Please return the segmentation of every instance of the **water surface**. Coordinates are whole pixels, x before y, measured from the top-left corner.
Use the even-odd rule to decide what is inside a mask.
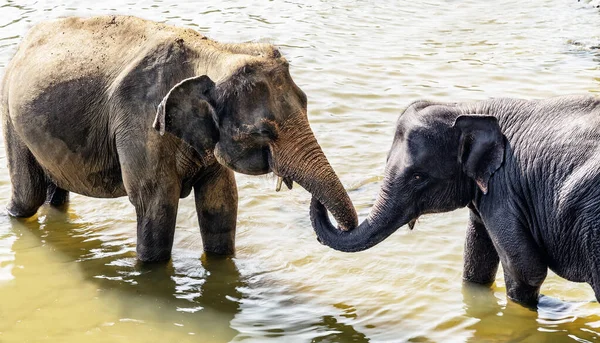
[[[403,228],[377,247],[363,253],[343,254],[318,245],[308,219],[309,194],[299,187],[276,194],[274,178],[237,175],[240,199],[236,257],[232,259],[208,259],[203,256],[192,196],[181,201],[172,262],[166,266],[144,267],[135,262],[135,213],[126,198],[103,200],[74,195],[67,214],[43,207],[37,216],[22,222],[0,215],[0,342],[353,342],[593,342],[600,336],[600,309],[589,286],[565,281],[551,273],[541,291],[547,296],[536,313],[506,300],[501,272],[493,289],[462,285],[461,279],[466,210],[421,218],[414,232]],[[413,100],[464,101],[508,96],[532,99],[574,93],[600,93],[600,12],[585,2],[567,0],[495,1],[315,1],[311,0],[265,1],[260,0],[193,2],[171,1],[0,1],[0,70],[6,65],[27,29],[41,20],[69,15],[130,14],[190,27],[219,41],[259,41],[276,43],[291,62],[294,80],[309,96],[309,119],[319,141],[364,219],[377,194],[396,118],[405,106]],[[10,187],[3,147],[0,153],[0,206],[7,204]]]

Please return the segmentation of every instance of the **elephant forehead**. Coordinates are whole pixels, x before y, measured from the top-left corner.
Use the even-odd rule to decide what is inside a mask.
[[[405,141],[408,151],[412,155],[420,155],[420,154],[432,152],[439,149],[445,143],[443,137],[444,135],[432,128],[423,126],[416,128],[414,128],[405,134]]]
[[[418,130],[413,130],[407,135],[403,143],[398,146],[400,163],[406,166],[418,167],[428,170],[437,170],[441,172],[445,169],[449,170],[454,166],[457,156],[457,151],[456,142],[454,142],[452,135],[446,132],[437,132],[433,129],[422,128]]]

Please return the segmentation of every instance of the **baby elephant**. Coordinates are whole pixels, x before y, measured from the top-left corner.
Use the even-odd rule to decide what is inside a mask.
[[[399,118],[393,144],[388,156],[384,180],[377,201],[367,219],[355,230],[343,232],[333,228],[319,199],[313,199],[311,207],[312,222],[320,240],[335,249],[349,252],[365,250],[379,243],[400,227],[408,223],[411,229],[419,215],[449,211],[467,206],[470,210],[464,257],[464,280],[485,284],[493,283],[500,261],[504,271],[508,297],[531,308],[537,304],[540,289],[549,268],[562,277],[572,281],[589,283],[600,301],[600,99],[589,96],[570,96],[532,101],[509,99],[497,99],[473,103],[440,103],[421,101],[411,104]]]
[[[290,77],[288,64],[277,49],[268,44],[223,44],[210,40],[193,30],[175,27],[126,16],[104,16],[85,19],[69,18],[37,25],[27,35],[7,69],[2,84],[0,107],[12,187],[9,214],[16,217],[31,217],[46,200],[57,207],[67,200],[69,191],[93,197],[112,198],[128,195],[137,212],[137,254],[141,261],[162,261],[170,259],[179,198],[188,196],[193,188],[198,216],[205,251],[220,254],[233,254],[237,211],[237,192],[233,171],[255,175],[274,172],[290,187],[295,181],[323,202],[346,229],[357,225],[357,217],[347,194],[316,141],[307,119],[307,98]]]

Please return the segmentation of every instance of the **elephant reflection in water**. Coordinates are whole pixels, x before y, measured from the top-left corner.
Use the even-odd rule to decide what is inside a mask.
[[[335,331],[335,333],[329,333],[323,336],[317,337],[312,340],[312,343],[343,342],[365,343],[370,341],[365,334],[355,330],[353,326],[339,322],[335,317],[326,315],[321,318],[321,322],[317,325],[325,328],[328,332]]]
[[[48,245],[64,259],[77,264],[86,281],[92,282],[106,296],[116,295],[118,300],[113,304],[120,306],[119,316],[123,318],[154,318],[158,321],[184,323],[185,333],[194,331],[199,335],[215,336],[224,341],[230,341],[240,333],[231,322],[241,310],[244,294],[240,290],[255,287],[247,282],[231,257],[203,254],[199,263],[194,259],[187,261],[177,258],[167,264],[147,264],[139,262],[135,256],[135,243],[132,237],[121,237],[117,234],[110,235],[109,228],[82,221],[72,210],[58,210],[49,206],[43,206],[37,217],[26,220],[10,218],[10,224],[19,237],[14,243],[12,249],[15,253],[15,265],[25,266],[16,273],[36,272],[36,267],[30,268],[26,265],[33,262],[21,257],[32,242],[23,238],[24,234],[35,234],[34,242]],[[334,316],[326,315],[307,325],[316,328],[314,342],[337,342],[341,340],[353,342],[368,342],[368,338],[350,325],[340,322]],[[23,280],[39,279],[35,275]],[[285,338],[286,332],[283,328],[280,335]],[[151,312],[139,312],[149,308]],[[16,274],[17,283],[21,277]]]
[[[462,291],[466,317],[478,320],[466,329],[472,331],[472,335],[467,342],[496,342],[519,341],[544,342],[573,341],[575,336],[583,341],[593,341],[600,333],[597,329],[593,329],[592,324],[600,321],[600,316],[587,313],[582,316],[586,302],[566,302],[547,296],[541,296],[538,305],[538,311],[533,311],[508,300],[505,304],[500,304],[492,289],[471,283],[464,283]]]
[[[18,283],[21,276],[25,280],[37,279],[36,276],[23,277],[23,273],[35,271],[36,267],[28,268],[27,263],[32,261],[21,257],[32,242],[23,238],[23,234],[34,234],[41,244],[48,245],[63,258],[70,262],[76,262],[86,281],[93,282],[97,287],[99,292],[107,297],[116,295],[117,301],[111,300],[111,304],[121,307],[118,316],[125,318],[156,318],[162,322],[185,322],[185,333],[192,331],[230,340],[239,333],[231,327],[230,322],[238,312],[241,295],[238,289],[245,285],[235,264],[231,258],[223,257],[203,256],[201,268],[199,263],[193,267],[202,269],[196,280],[190,280],[190,276],[178,271],[171,262],[167,264],[150,265],[141,263],[135,258],[135,245],[133,240],[128,237],[123,238],[116,235],[109,240],[98,238],[99,234],[105,237],[110,235],[106,228],[81,221],[72,211],[60,211],[50,207],[43,207],[38,217],[27,220],[10,219],[10,224],[19,237],[14,243],[12,249],[15,253],[14,264],[24,266],[14,272]],[[191,283],[193,289],[184,291],[193,296],[189,299],[177,289],[185,287],[181,282]],[[113,244],[121,240],[130,240],[130,244]],[[148,308],[157,310],[147,313],[139,310]],[[191,313],[185,313],[186,309],[192,309]]]

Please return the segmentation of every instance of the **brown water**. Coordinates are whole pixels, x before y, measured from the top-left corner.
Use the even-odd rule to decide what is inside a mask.
[[[181,201],[173,259],[169,265],[150,268],[135,264],[135,212],[126,199],[103,200],[74,196],[67,214],[44,208],[31,220],[17,221],[0,214],[0,342],[458,342],[529,342],[596,341],[600,335],[600,307],[588,285],[569,282],[551,274],[541,290],[547,296],[536,313],[507,301],[501,272],[493,289],[464,286],[461,279],[466,210],[423,217],[413,232],[403,228],[373,250],[354,254],[337,253],[317,243],[308,218],[309,193],[300,188],[275,194],[275,179],[237,175],[240,200],[236,258],[221,260],[203,258],[192,197]],[[276,43],[291,62],[293,77],[309,97],[309,117],[320,144],[348,189],[361,217],[365,217],[376,196],[397,116],[410,101],[422,98],[445,101],[462,101],[504,96],[536,98],[572,93],[600,93],[600,12],[585,1],[566,0],[432,1],[324,1],[302,0],[276,1],[213,1],[198,5],[169,0],[121,3],[113,0],[89,2],[81,0],[58,1],[0,0],[0,69],[6,65],[26,29],[40,20],[68,15],[111,13],[132,14],[194,28],[219,41],[264,41]],[[10,188],[3,148],[0,157],[0,205],[6,205]]]

